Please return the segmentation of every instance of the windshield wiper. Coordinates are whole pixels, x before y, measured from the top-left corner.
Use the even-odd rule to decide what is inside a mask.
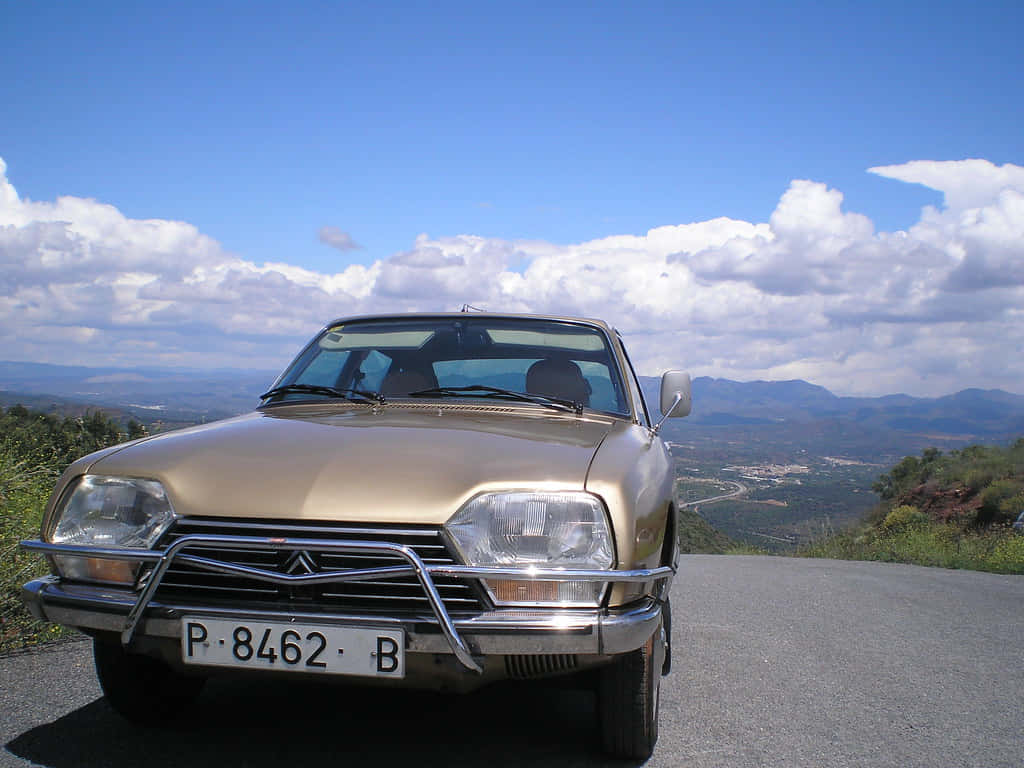
[[[456,387],[439,387],[426,389],[408,393],[410,397],[476,397],[502,399],[544,405],[558,410],[572,412],[582,416],[583,410],[583,405],[576,401],[540,394],[526,393],[485,385],[471,385]]]
[[[385,403],[383,395],[369,391],[351,388],[338,388],[321,385],[292,383],[275,387],[260,395],[261,400],[277,395],[297,393],[316,394],[358,402]]]

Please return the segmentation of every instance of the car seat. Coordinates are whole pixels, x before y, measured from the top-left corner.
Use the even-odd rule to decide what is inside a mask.
[[[415,369],[407,369],[390,372],[381,383],[380,394],[384,396],[399,396],[422,390],[434,388],[438,386],[437,378],[431,373]]]
[[[584,377],[579,366],[572,360],[548,358],[536,362],[528,369],[526,377],[526,393],[543,395],[572,401],[584,406],[590,406],[591,385]]]

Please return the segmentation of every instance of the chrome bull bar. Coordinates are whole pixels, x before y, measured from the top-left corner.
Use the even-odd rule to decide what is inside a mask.
[[[191,534],[179,538],[163,550],[122,549],[48,543],[37,540],[19,542],[23,549],[51,556],[55,555],[106,559],[155,564],[154,568],[144,579],[139,597],[128,613],[121,634],[122,646],[130,645],[140,621],[172,563],[183,563],[203,570],[247,577],[256,580],[292,586],[350,582],[402,576],[415,576],[426,594],[429,604],[454,655],[464,667],[479,674],[482,670],[452,621],[433,581],[433,575],[466,578],[506,578],[553,581],[662,582],[672,577],[674,569],[669,566],[618,571],[607,570],[491,567],[456,565],[427,565],[410,546],[388,542],[240,536],[213,534]],[[183,553],[184,548],[196,545],[213,545],[228,549],[264,549],[270,551],[289,551],[308,550],[349,554],[386,554],[403,559],[408,564],[305,574],[286,574]]]

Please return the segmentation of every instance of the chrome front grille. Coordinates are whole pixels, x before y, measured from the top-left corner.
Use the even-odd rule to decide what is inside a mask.
[[[428,599],[415,575],[297,587],[263,581],[239,575],[213,572],[176,561],[170,567],[156,591],[155,600],[160,603],[285,610],[297,612],[335,612],[339,613],[426,616],[432,615]],[[309,523],[260,520],[230,520],[192,517],[178,520],[159,542],[162,549],[185,535],[225,535],[337,541],[384,542],[409,546],[428,565],[455,564],[438,527],[426,526],[363,526],[355,524]],[[223,548],[210,544],[186,546],[183,554],[290,575],[407,565],[406,561],[396,555],[318,551],[314,548],[297,552],[285,550]],[[474,613],[483,609],[481,590],[475,582],[437,575],[433,581],[449,614]]]

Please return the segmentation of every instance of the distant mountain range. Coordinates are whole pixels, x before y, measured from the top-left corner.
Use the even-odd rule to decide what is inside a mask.
[[[110,409],[147,423],[159,421],[171,424],[200,422],[223,418],[251,410],[258,403],[258,395],[267,389],[279,375],[278,371],[178,369],[148,367],[138,368],[88,367],[0,361],[0,404],[10,405],[18,402],[35,409],[64,411],[85,405]]]
[[[844,448],[855,454],[899,454],[930,445],[953,447],[971,442],[1001,442],[1024,435],[1024,396],[997,390],[968,389],[944,397],[920,398],[900,394],[877,397],[839,397],[822,387],[801,380],[746,382],[700,377],[693,380],[694,411],[688,419],[670,421],[664,431],[669,440],[684,440],[693,435],[710,435],[728,440],[803,445],[826,453]],[[84,405],[110,408],[145,422],[192,423],[231,416],[252,409],[279,373],[275,371],[89,367],[0,361],[0,405],[19,403],[45,410],[67,410]],[[640,377],[651,409],[657,411],[659,378]]]
[[[945,435],[987,435],[1024,434],[1024,396],[998,390],[966,389],[951,395],[935,398],[919,398],[901,394],[876,397],[840,397],[821,387],[801,380],[740,382],[699,376],[693,382],[693,422],[710,425],[745,425],[777,423],[781,421],[811,422],[826,419],[852,419],[864,426],[904,431],[925,431]],[[656,405],[660,379],[642,377],[646,393]]]
[[[743,382],[702,377],[693,380],[693,410],[689,419],[668,421],[664,435],[671,440],[685,440],[696,435],[804,450],[821,455],[848,455],[884,461],[934,446],[947,450],[976,442],[1003,443],[1024,436],[1024,396],[997,390],[968,389],[939,398],[919,398],[901,394],[876,397],[840,397],[821,387],[801,380]],[[660,379],[640,377],[649,405],[657,411]]]

